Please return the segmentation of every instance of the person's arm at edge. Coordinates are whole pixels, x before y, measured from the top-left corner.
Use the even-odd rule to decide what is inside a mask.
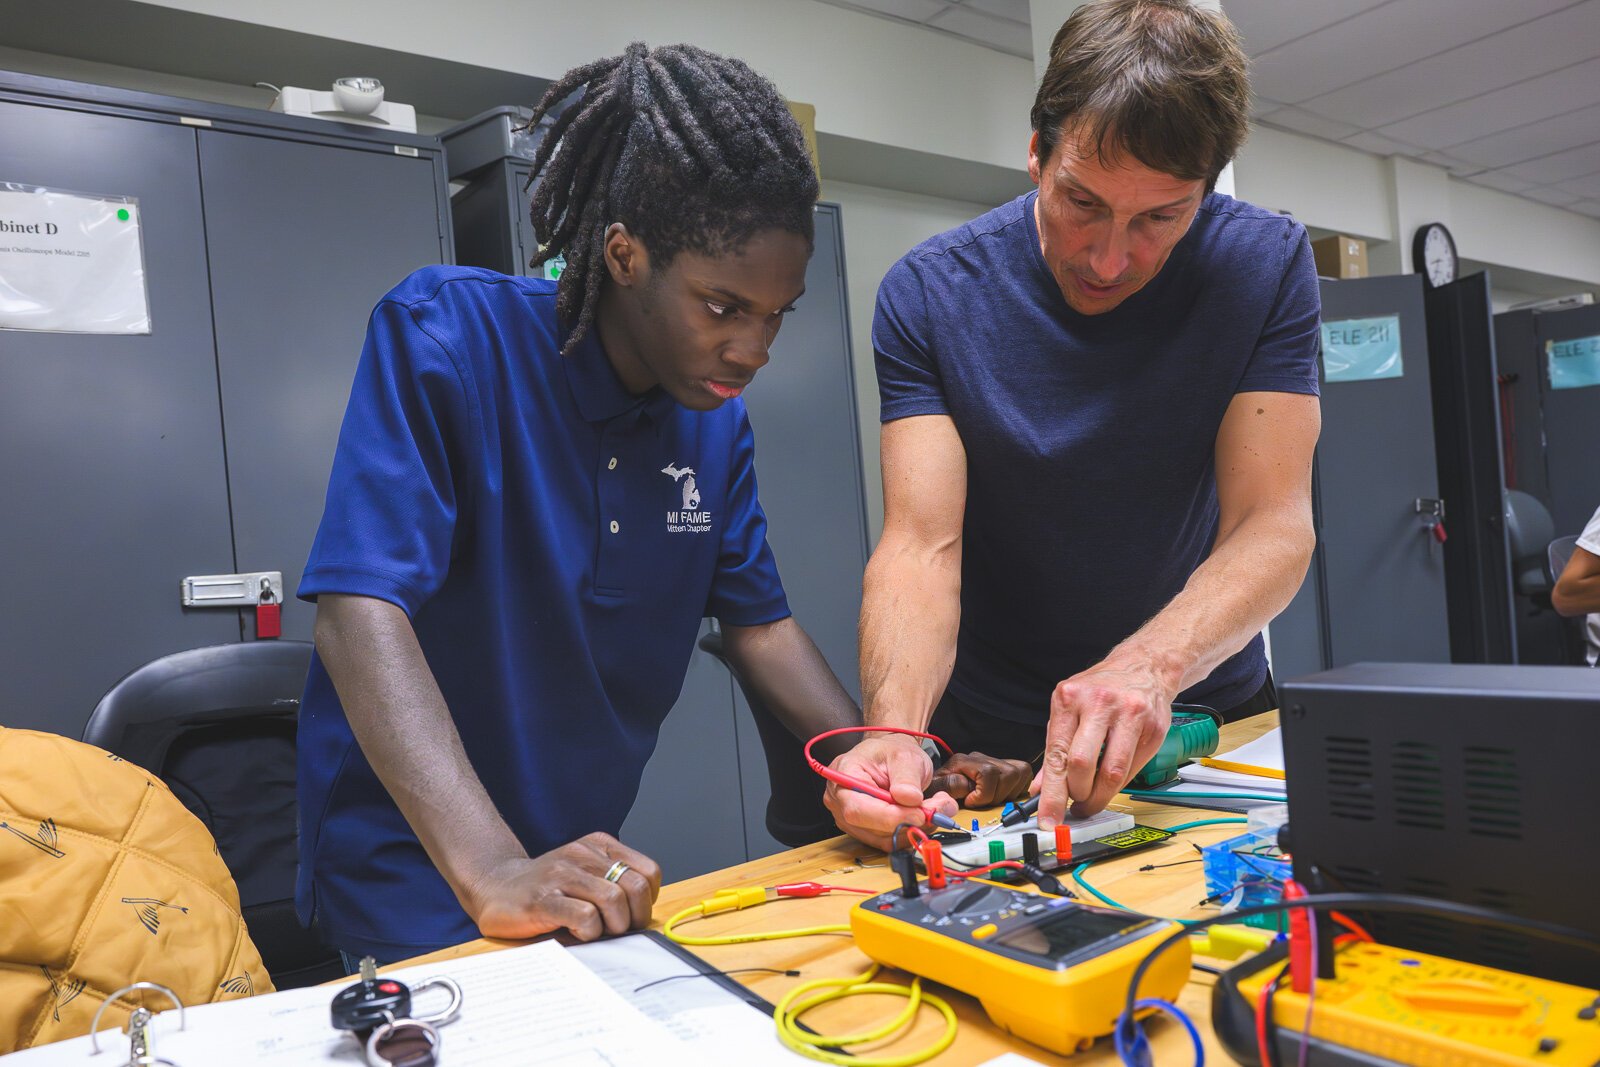
[[[1566,618],[1600,612],[1600,556],[1579,546],[1574,551],[1551,592],[1551,602],[1557,612]]]
[[[532,858],[499,813],[470,763],[443,696],[423,654],[408,616],[396,605],[374,597],[326,594],[319,596],[314,635],[317,651],[335,686],[360,749],[466,911],[485,936],[521,939],[565,926],[583,941],[647,924],[660,877],[656,863],[603,834],[594,834]],[[620,858],[641,876],[621,884],[606,883],[595,871]]]
[[[947,415],[923,415],[894,420],[883,426],[881,451],[885,502],[885,530],[865,569],[860,630],[860,655],[866,723],[925,731],[953,668],[960,615],[961,554],[966,490],[966,452],[952,420]],[[931,762],[912,737],[870,737],[834,764],[837,769],[862,777],[891,792],[895,805],[829,784],[825,799],[841,829],[881,848],[897,823],[923,824],[923,791],[934,775]],[[954,800],[937,793],[929,805],[948,814],[955,811]]]
[[[1034,784],[1043,794],[1039,811],[1041,826],[1050,829],[1065,815],[1069,796],[1076,815],[1100,812],[1159,747],[1169,722],[1171,701],[1183,690],[1205,679],[1222,661],[1239,650],[1290,602],[1305,576],[1315,543],[1311,501],[1312,456],[1320,430],[1320,408],[1317,396],[1278,392],[1244,392],[1233,397],[1220,428],[1215,447],[1215,473],[1219,505],[1218,535],[1210,553],[1176,597],[1098,664],[1058,685],[1052,696],[1050,727],[1043,769]]]

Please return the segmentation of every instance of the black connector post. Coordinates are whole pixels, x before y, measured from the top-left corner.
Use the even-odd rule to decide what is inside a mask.
[[[889,854],[890,867],[900,876],[902,896],[906,898],[915,898],[920,895],[915,858],[909,850],[897,849]]]
[[[1030,832],[1022,834],[1023,856],[1023,863],[1038,866],[1040,859],[1039,839],[1037,833]]]

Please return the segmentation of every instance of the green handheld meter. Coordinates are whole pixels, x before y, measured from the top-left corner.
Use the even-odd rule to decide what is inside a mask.
[[[1216,712],[1199,705],[1173,704],[1169,730],[1159,750],[1130,783],[1134,788],[1149,789],[1164,785],[1176,779],[1179,767],[1197,758],[1210,755],[1219,748],[1221,717]]]

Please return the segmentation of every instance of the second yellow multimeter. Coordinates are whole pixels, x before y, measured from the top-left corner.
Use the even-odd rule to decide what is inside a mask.
[[[1087,1048],[1095,1038],[1110,1034],[1123,1008],[1133,970],[1158,942],[1180,928],[1173,922],[1024,892],[974,878],[933,890],[923,884],[917,896],[905,896],[899,889],[861,901],[851,912],[851,930],[858,947],[874,961],[916,974],[977,997],[994,1024],[1023,1039],[1063,1055]],[[1190,951],[1186,940],[1158,956],[1141,983],[1139,997],[1175,998],[1189,977]]]

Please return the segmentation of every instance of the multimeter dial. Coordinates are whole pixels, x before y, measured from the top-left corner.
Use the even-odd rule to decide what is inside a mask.
[[[1013,895],[1010,891],[996,887],[979,885],[957,894],[945,894],[929,900],[929,911],[937,916],[968,920],[987,920],[993,913],[1003,909],[1013,903]]]

